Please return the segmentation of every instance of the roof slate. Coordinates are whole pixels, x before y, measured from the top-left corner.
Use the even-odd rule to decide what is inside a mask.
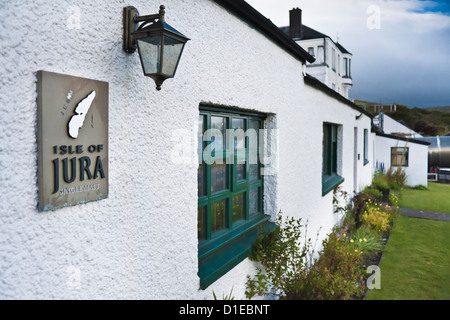
[[[315,61],[315,59],[299,45],[283,32],[267,18],[260,13],[246,2],[242,0],[212,0],[244,21],[252,26],[257,30],[265,35],[275,43],[282,47],[283,49],[291,54],[298,59],[303,62],[307,61],[311,63]]]
[[[352,54],[342,46],[339,42],[335,42],[327,35],[316,30],[305,25],[302,25],[302,37],[299,39],[294,39],[297,40],[307,40],[314,39],[329,38],[338,48],[342,53],[347,54]],[[284,33],[289,36],[289,26],[283,26],[285,27],[280,27],[280,30]]]

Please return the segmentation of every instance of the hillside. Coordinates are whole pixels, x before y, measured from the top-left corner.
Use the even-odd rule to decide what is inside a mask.
[[[450,133],[450,107],[434,108],[409,108],[403,105],[397,105],[397,111],[393,113],[389,114],[389,116],[396,120],[401,120],[409,127],[415,131],[425,136],[434,136],[439,135],[444,136]]]
[[[410,128],[424,136],[434,136],[438,135],[443,136],[450,134],[450,107],[416,108],[410,108],[404,105],[397,105],[396,112],[389,113],[389,116],[396,120],[401,121]],[[353,100],[356,104],[361,106],[366,105],[376,105],[375,103],[359,100]]]
[[[448,107],[436,107],[426,108],[427,110],[438,111],[445,113],[450,113],[450,106],[446,106]]]

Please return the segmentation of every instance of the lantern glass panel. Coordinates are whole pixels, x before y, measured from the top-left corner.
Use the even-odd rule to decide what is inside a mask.
[[[159,73],[160,69],[161,42],[161,36],[154,36],[138,39],[137,40],[137,44],[142,65],[145,75]]]
[[[162,71],[163,74],[173,77],[175,73],[178,62],[185,43],[172,38],[168,36],[164,36],[163,58]]]

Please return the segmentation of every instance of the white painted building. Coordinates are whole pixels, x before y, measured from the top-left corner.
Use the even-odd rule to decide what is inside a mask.
[[[376,163],[376,168],[383,168],[385,172],[391,165],[393,169],[400,168],[406,173],[406,185],[413,186],[422,185],[426,187],[428,184],[428,149],[429,143],[425,141],[401,137],[393,135],[381,133],[376,133],[375,145]]]
[[[373,122],[379,127],[381,131],[385,133],[403,137],[417,138],[424,137],[408,127],[399,121],[396,120],[382,112],[373,118]]]
[[[290,11],[290,26],[280,28],[310,54],[317,59],[313,62],[306,62],[307,72],[346,98],[349,98],[349,91],[352,87],[351,66],[352,54],[338,42],[333,41],[331,37],[302,24],[302,9],[295,8]]]
[[[429,142],[416,139],[423,136],[398,121],[381,112],[373,118],[375,137],[374,144],[376,148],[374,153],[376,157],[374,161],[375,169],[379,169],[385,172],[392,166],[393,169],[400,168],[406,172],[406,184],[409,186],[415,186],[420,185],[427,186],[428,180],[427,176],[428,168],[428,150]]]
[[[242,0],[165,1],[166,21],[191,39],[186,45],[174,79],[165,80],[161,91],[156,91],[153,80],[143,75],[139,55],[123,51],[123,3],[100,0],[95,2],[30,2],[11,1],[3,4],[0,36],[4,53],[0,57],[0,122],[0,299],[213,299],[213,290],[218,295],[233,293],[236,299],[244,298],[246,278],[256,272],[256,265],[247,258],[256,229],[281,211],[286,215],[309,220],[311,237],[320,227],[322,240],[340,218],[332,211],[332,188],[340,184],[348,193],[359,190],[371,182],[374,153],[370,115],[311,76],[302,73],[304,65],[315,60],[282,33],[272,23]],[[36,131],[37,115],[37,74],[40,70],[98,80],[109,83],[109,195],[106,199],[44,212],[38,212],[38,159]],[[197,165],[198,132],[221,124],[233,129],[242,124],[246,129],[258,126],[267,133],[256,153],[263,154],[264,176],[248,165],[243,172],[237,163],[226,165]],[[137,0],[132,3],[142,15],[156,13],[158,6],[147,1]]]

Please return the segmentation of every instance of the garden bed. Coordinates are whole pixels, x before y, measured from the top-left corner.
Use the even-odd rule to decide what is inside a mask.
[[[255,277],[248,276],[246,296],[250,299],[255,296],[276,295],[281,299],[344,300],[359,300],[364,299],[368,291],[368,282],[373,280],[370,273],[367,273],[369,267],[379,267],[393,223],[399,213],[398,196],[389,188],[393,185],[397,188],[398,184],[391,184],[385,175],[379,173],[376,177],[376,182],[349,200],[347,193],[338,187],[334,189],[333,197],[334,211],[338,214],[343,214],[342,224],[334,229],[322,243],[322,251],[314,252],[316,245],[311,239],[304,238],[308,227],[302,224],[301,219],[285,218],[280,213],[277,218],[277,228],[269,234],[261,234],[253,246],[253,252],[249,259],[260,262],[261,267]]]

